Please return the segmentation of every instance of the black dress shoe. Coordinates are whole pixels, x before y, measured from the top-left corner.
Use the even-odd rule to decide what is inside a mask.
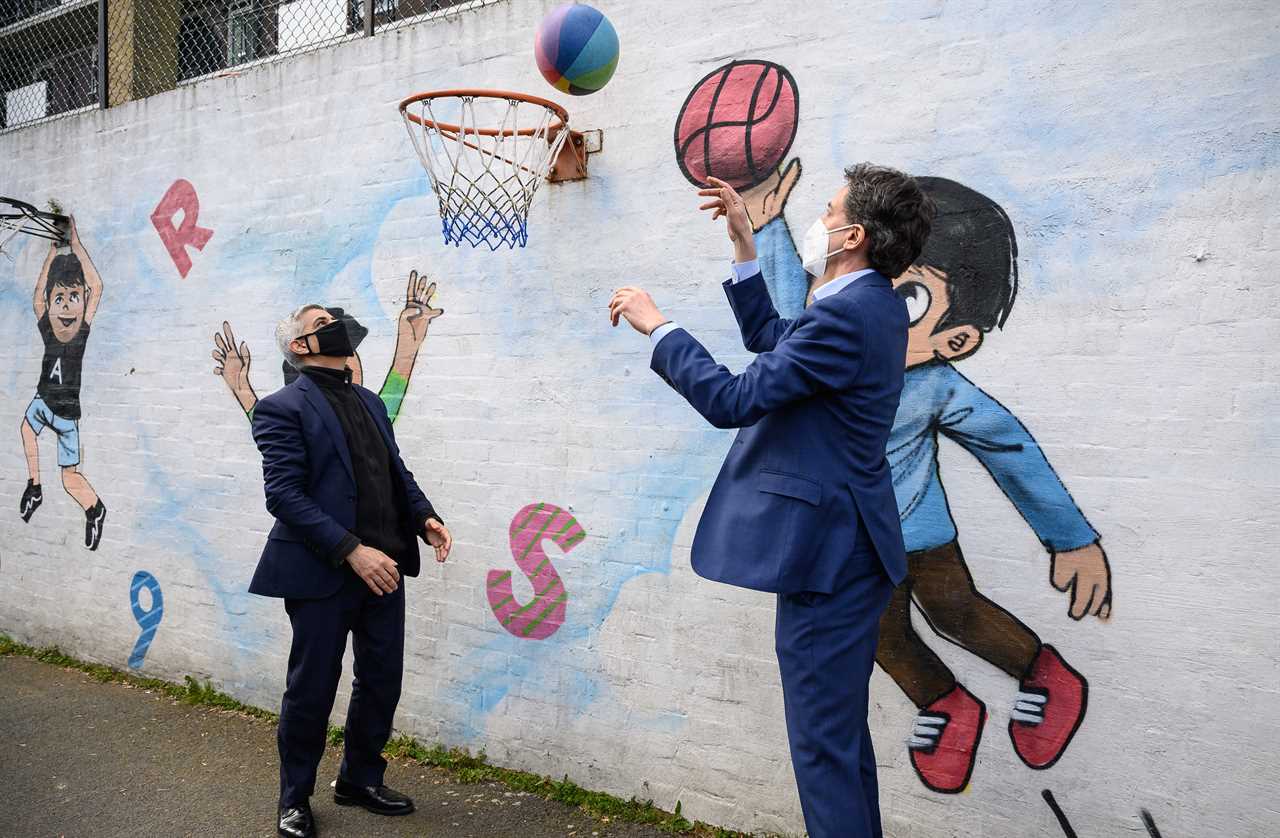
[[[309,803],[304,803],[280,808],[278,820],[278,835],[284,838],[316,838],[317,833],[313,816]]]
[[[335,786],[334,800],[336,804],[346,806],[360,806],[370,812],[382,815],[398,816],[412,813],[415,809],[412,799],[383,785],[375,786],[359,786],[339,778]]]

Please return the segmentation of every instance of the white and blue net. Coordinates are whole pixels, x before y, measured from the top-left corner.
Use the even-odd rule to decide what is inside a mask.
[[[534,195],[554,163],[569,132],[555,111],[541,104],[495,95],[447,95],[411,102],[402,108],[402,115],[416,151],[427,172],[438,201],[444,240],[458,246],[465,242],[476,248],[483,244],[495,251],[504,244],[510,248],[526,246],[528,212]]]

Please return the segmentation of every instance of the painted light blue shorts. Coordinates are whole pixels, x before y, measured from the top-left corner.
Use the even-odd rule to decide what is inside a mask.
[[[47,427],[52,429],[57,436],[58,462],[59,467],[72,467],[80,464],[81,454],[77,422],[56,415],[39,396],[35,396],[26,413],[26,420],[32,428],[37,436]]]

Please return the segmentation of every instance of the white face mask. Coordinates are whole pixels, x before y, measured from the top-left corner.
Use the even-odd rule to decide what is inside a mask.
[[[843,249],[842,247],[827,253],[827,248],[830,234],[850,229],[857,225],[851,224],[831,230],[827,229],[821,219],[817,219],[806,232],[803,239],[801,256],[803,261],[803,268],[810,274],[816,277],[821,277],[825,274],[828,257]]]

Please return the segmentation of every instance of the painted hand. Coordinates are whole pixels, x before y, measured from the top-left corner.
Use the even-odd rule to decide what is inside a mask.
[[[452,537],[447,527],[435,518],[429,518],[424,524],[424,537],[428,544],[434,548],[437,562],[442,563],[447,559],[450,553],[452,544]]]
[[[1109,565],[1104,551],[1098,542],[1085,547],[1051,554],[1051,583],[1057,590],[1070,593],[1069,616],[1078,621],[1090,613],[1104,621],[1110,617],[1112,600]]]
[[[650,295],[642,289],[631,287],[625,287],[616,291],[609,305],[611,323],[615,328],[623,317],[637,331],[647,336],[655,329],[666,321]]]
[[[406,292],[406,303],[398,318],[398,346],[409,348],[415,353],[421,346],[426,337],[430,322],[443,313],[443,309],[430,308],[430,301],[436,290],[436,283],[428,281],[426,277],[419,277],[417,270],[410,272]]]
[[[240,343],[238,347],[232,330],[228,322],[224,320],[222,332],[214,335],[215,346],[212,355],[216,365],[214,370],[215,374],[221,376],[232,393],[243,402],[242,396],[253,392],[249,379],[251,359],[249,348],[246,343]]]
[[[781,216],[790,193],[796,184],[802,171],[801,161],[797,158],[793,158],[784,170],[778,169],[762,182],[744,192],[742,196],[749,217],[752,221],[752,231],[757,232],[771,221]]]
[[[713,210],[712,221],[724,216],[727,220],[727,229],[729,237],[735,248],[735,261],[740,263],[753,260],[756,256],[753,234],[753,223],[746,204],[741,195],[728,183],[713,177],[708,177],[710,187],[699,190],[698,195],[711,199],[699,206],[699,210]]]

